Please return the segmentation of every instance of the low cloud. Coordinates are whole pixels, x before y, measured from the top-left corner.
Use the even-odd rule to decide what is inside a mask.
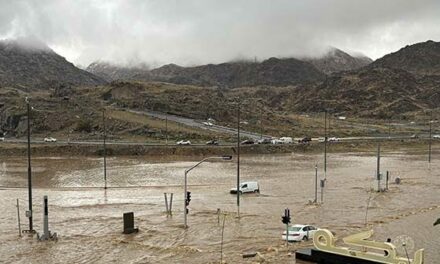
[[[263,0],[226,0],[222,1],[208,0],[151,0],[147,1],[135,0],[82,0],[72,1],[62,0],[16,1],[0,0],[0,38],[32,37],[46,43],[57,52],[76,64],[87,65],[96,60],[108,61],[119,64],[130,64],[145,63],[156,66],[167,63],[190,65],[205,63],[215,63],[246,58],[262,60],[274,56],[282,57],[293,56],[315,56],[321,54],[330,46],[338,47],[349,52],[360,52],[373,58],[381,57],[406,45],[428,40],[440,40],[440,1],[386,0],[355,1],[349,0],[314,0],[302,1],[280,0],[271,1]]]

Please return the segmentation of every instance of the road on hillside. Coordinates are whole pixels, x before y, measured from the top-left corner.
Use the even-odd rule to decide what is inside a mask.
[[[216,125],[215,124],[209,125],[203,124],[203,121],[198,120],[169,114],[165,114],[160,112],[146,111],[133,110],[129,109],[123,109],[128,112],[129,112],[148,116],[165,120],[166,119],[188,126],[211,131],[219,133],[237,134],[237,129]],[[240,129],[240,133],[242,137],[246,137],[255,140],[261,139],[261,134],[251,132],[247,131],[244,131]],[[267,138],[269,139],[273,137],[267,135],[263,135],[263,138]]]

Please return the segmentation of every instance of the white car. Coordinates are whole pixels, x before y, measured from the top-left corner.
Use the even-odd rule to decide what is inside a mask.
[[[208,126],[212,126],[214,125],[210,122],[203,122],[204,125]]]
[[[191,142],[188,140],[181,140],[175,143],[178,145],[191,145]]]
[[[240,184],[239,191],[241,193],[249,193],[254,192],[259,193],[260,191],[258,182],[243,182]],[[237,188],[231,188],[230,191],[231,194],[233,194],[237,193]]]
[[[302,240],[306,241],[311,238],[313,239],[313,237],[314,233],[319,229],[311,225],[301,225],[297,224],[288,227],[288,241],[302,241]],[[282,235],[282,239],[286,241],[286,233],[287,231],[285,230]]]
[[[44,137],[44,142],[55,142],[58,140],[56,138],[50,137],[46,137],[45,139]]]
[[[289,144],[293,143],[293,139],[290,137],[282,137],[281,136],[280,141],[282,141],[283,144]]]
[[[0,137],[0,141],[4,141],[6,139],[4,137]]]
[[[282,140],[278,139],[272,139],[271,143],[272,141],[272,144],[283,144],[284,142]]]
[[[436,139],[440,139],[440,135],[433,135],[432,138]]]
[[[340,139],[336,137],[331,137],[327,140],[330,142],[338,142]]]

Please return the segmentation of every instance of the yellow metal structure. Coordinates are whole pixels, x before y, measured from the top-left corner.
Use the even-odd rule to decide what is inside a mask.
[[[391,243],[367,240],[373,235],[373,230],[367,231],[352,235],[343,238],[344,243],[353,247],[341,247],[335,245],[336,239],[330,231],[326,229],[320,229],[315,232],[313,239],[315,248],[321,251],[327,252],[350,257],[390,264],[424,264],[424,249],[420,249],[416,251],[413,260],[397,256],[396,247]],[[383,253],[387,251],[388,254]]]

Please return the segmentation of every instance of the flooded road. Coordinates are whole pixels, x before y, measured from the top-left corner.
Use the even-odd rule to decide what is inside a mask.
[[[419,248],[425,248],[427,263],[440,263],[440,226],[433,227],[432,223],[440,216],[440,160],[435,159],[429,167],[425,156],[394,153],[382,156],[381,171],[390,171],[392,180],[399,176],[402,180],[402,185],[390,184],[390,190],[385,193],[370,192],[376,169],[376,158],[370,155],[346,154],[330,154],[329,159],[326,187],[323,194],[324,202],[321,206],[309,205],[309,200],[314,200],[315,164],[319,166],[319,177],[323,178],[322,155],[303,154],[241,156],[241,181],[254,180],[259,181],[261,194],[242,195],[240,207],[241,217],[237,218],[236,196],[229,194],[229,189],[236,185],[236,164],[232,162],[206,162],[189,173],[189,190],[192,194],[188,217],[189,229],[183,230],[183,171],[195,164],[197,160],[155,160],[142,157],[120,157],[107,159],[107,176],[109,189],[104,190],[102,158],[33,158],[34,212],[34,224],[37,231],[42,233],[42,195],[49,195],[50,230],[59,234],[59,242],[39,242],[26,236],[18,237],[16,199],[20,201],[23,228],[27,228],[27,219],[23,216],[27,206],[27,161],[20,157],[1,158],[0,163],[0,244],[0,263],[220,263],[221,227],[218,223],[217,208],[227,213],[225,223],[223,253],[223,260],[229,263],[250,263],[264,259],[271,263],[300,263],[287,255],[284,243],[280,238],[284,228],[280,217],[286,207],[290,208],[294,223],[306,223],[333,230],[339,238],[370,228],[375,230],[375,240],[386,240],[389,236],[393,241],[406,235],[414,244],[414,249],[410,248],[410,254]],[[122,235],[122,213],[131,211],[135,213],[135,224],[141,229],[137,235]],[[173,216],[168,218],[165,213],[164,192],[174,193]],[[258,258],[242,259],[242,252],[261,252]],[[290,250],[312,244],[304,242],[289,245]]]

